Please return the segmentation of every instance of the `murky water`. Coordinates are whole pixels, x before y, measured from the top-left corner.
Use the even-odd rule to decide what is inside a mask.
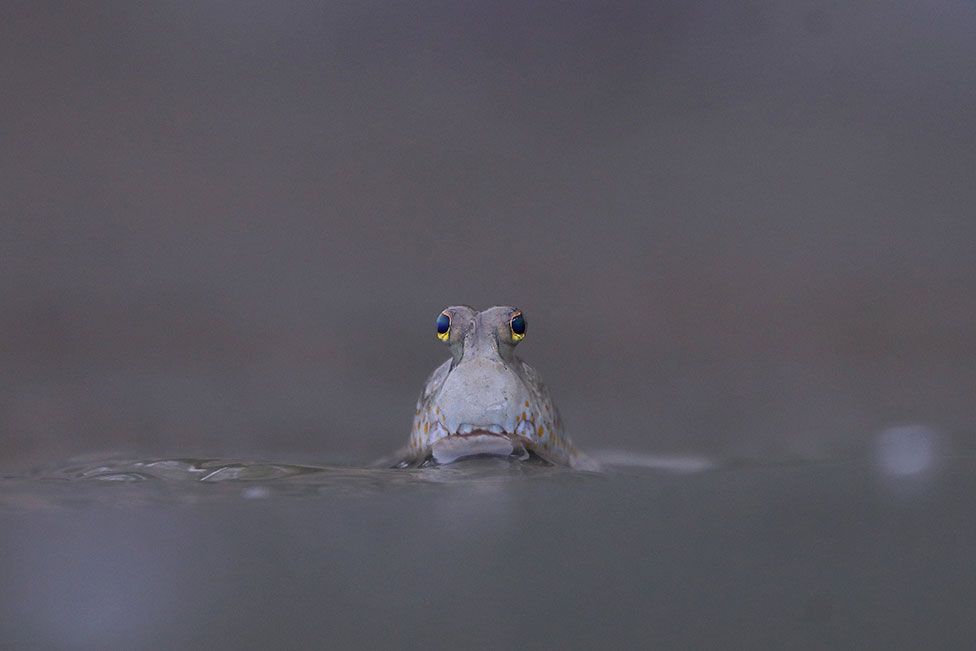
[[[421,645],[460,648],[962,648],[976,636],[975,459],[946,459],[933,472],[894,476],[871,462],[735,468],[673,463],[672,470],[612,467],[602,474],[484,459],[424,470],[376,470],[334,466],[179,459],[91,461],[60,465],[0,480],[0,649],[204,648],[398,648]]]

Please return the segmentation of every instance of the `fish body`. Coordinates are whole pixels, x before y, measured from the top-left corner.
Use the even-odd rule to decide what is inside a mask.
[[[550,463],[584,469],[596,469],[596,462],[579,452],[564,433],[562,419],[539,373],[515,354],[515,348],[525,335],[525,316],[516,307],[498,306],[480,312],[468,306],[454,306],[445,309],[437,318],[436,336],[450,347],[451,356],[430,375],[417,402],[408,444],[400,454],[395,465],[402,467],[449,463],[467,457],[482,455],[514,456],[524,459],[536,457]]]

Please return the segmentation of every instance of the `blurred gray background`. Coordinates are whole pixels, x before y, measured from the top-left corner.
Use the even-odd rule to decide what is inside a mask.
[[[530,334],[519,350],[548,380],[573,438],[583,447],[769,459],[836,457],[861,453],[884,428],[921,423],[955,451],[976,448],[976,5],[972,2],[734,2],[482,3],[101,2],[78,4],[6,1],[0,12],[0,468],[50,462],[76,454],[267,456],[288,461],[366,460],[402,445],[424,377],[447,355],[432,335],[435,314],[449,304],[514,304],[526,310]]]

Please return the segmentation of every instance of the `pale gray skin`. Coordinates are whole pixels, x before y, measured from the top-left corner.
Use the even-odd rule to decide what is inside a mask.
[[[519,337],[512,330],[511,321],[520,311],[513,307],[498,306],[479,312],[468,306],[452,306],[442,312],[451,318],[450,328],[445,338],[452,356],[431,374],[417,403],[409,444],[398,455],[396,467],[414,467],[427,463],[449,463],[461,458],[486,454],[530,458],[530,452],[550,463],[585,469],[596,469],[596,463],[578,451],[563,433],[561,418],[538,372],[514,354]]]

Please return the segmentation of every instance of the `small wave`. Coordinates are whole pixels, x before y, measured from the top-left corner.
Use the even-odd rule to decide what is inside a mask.
[[[716,460],[708,457],[691,455],[673,455],[640,453],[618,449],[605,449],[592,452],[591,455],[607,467],[636,467],[680,473],[695,473],[714,469],[722,465]]]

